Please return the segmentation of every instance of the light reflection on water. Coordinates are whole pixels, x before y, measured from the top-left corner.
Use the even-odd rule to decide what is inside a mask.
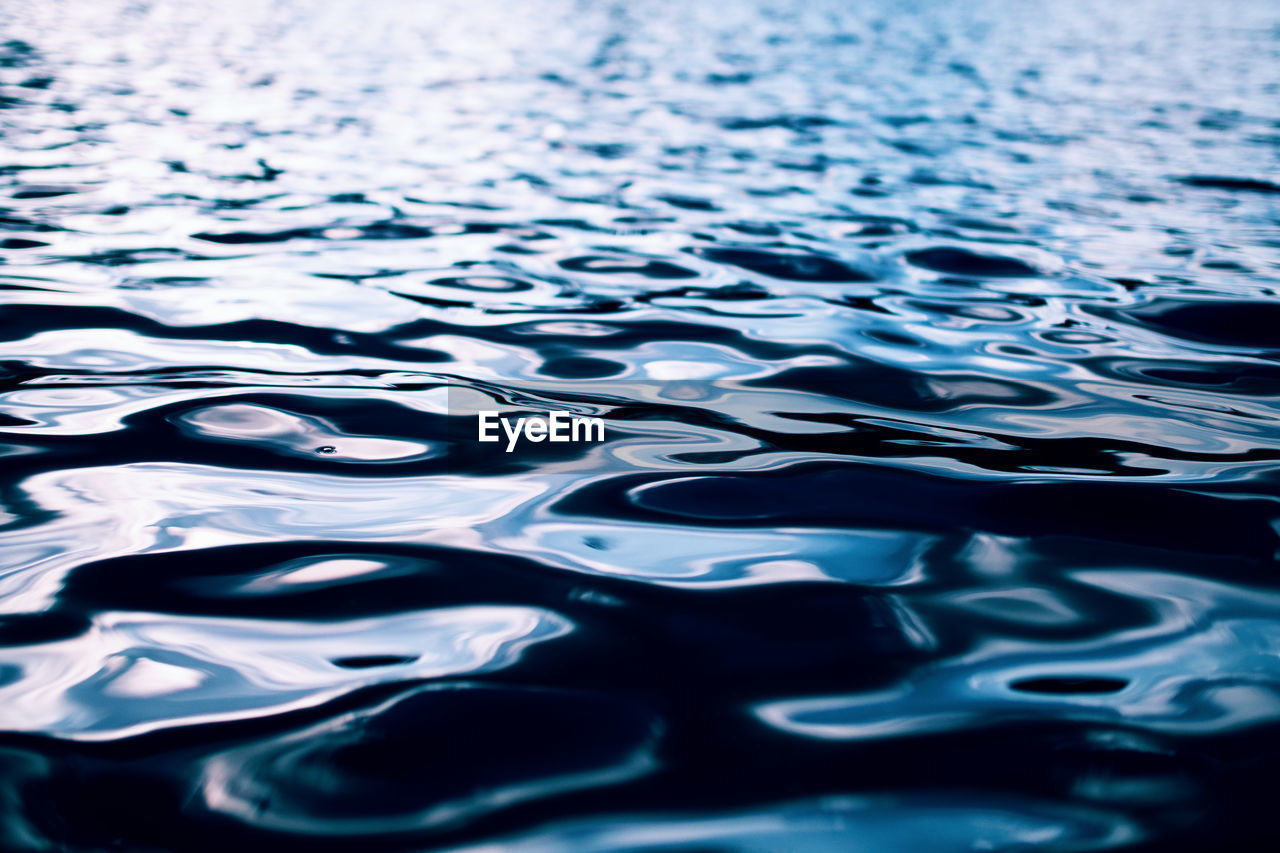
[[[1274,572],[1280,541],[1280,348],[1279,17],[1268,2],[1192,3],[588,2],[58,2],[0,4],[0,465],[0,837],[9,849],[212,849],[367,844],[382,849],[620,850],[1165,849],[1257,844],[1274,835],[1265,796],[1277,764],[1280,679]],[[501,407],[607,417],[605,444],[529,446],[510,456],[472,442],[475,410]]]

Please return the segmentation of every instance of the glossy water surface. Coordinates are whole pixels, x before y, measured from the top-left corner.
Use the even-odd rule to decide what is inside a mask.
[[[12,850],[908,851],[1246,848],[1275,840],[1273,785],[1280,763],[1280,8],[1269,2],[521,2],[43,2],[0,2],[0,841]],[[499,405],[607,416],[608,442],[500,451],[473,442],[471,412]]]

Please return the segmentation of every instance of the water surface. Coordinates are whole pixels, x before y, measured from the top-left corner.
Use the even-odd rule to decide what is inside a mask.
[[[1244,849],[1276,841],[1270,797],[1280,756],[1280,14],[1270,2],[570,2],[70,2],[0,3],[0,828],[5,849],[689,851]],[[474,411],[497,407],[606,416],[607,442],[501,450],[474,442]]]

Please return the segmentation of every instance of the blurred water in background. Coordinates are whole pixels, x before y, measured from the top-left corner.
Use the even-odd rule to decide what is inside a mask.
[[[1210,849],[1275,841],[1270,795],[1280,762],[1280,297],[1280,8],[1269,2],[487,2],[42,2],[0,2],[0,809],[5,849],[734,850]],[[534,446],[508,456],[469,440],[473,410],[502,404],[609,416],[606,444]]]

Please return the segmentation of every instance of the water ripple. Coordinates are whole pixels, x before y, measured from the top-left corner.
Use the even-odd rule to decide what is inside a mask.
[[[735,0],[726,4],[445,1],[428,4],[49,0],[0,7],[0,766],[0,846],[9,849],[347,849],[355,838],[380,850],[1151,850],[1274,847],[1269,790],[1280,760],[1280,639],[1275,626],[1280,525],[1280,122],[1275,113],[1280,20],[1267,2],[1026,4]],[[503,446],[475,441],[479,410],[603,417],[605,441]]]

